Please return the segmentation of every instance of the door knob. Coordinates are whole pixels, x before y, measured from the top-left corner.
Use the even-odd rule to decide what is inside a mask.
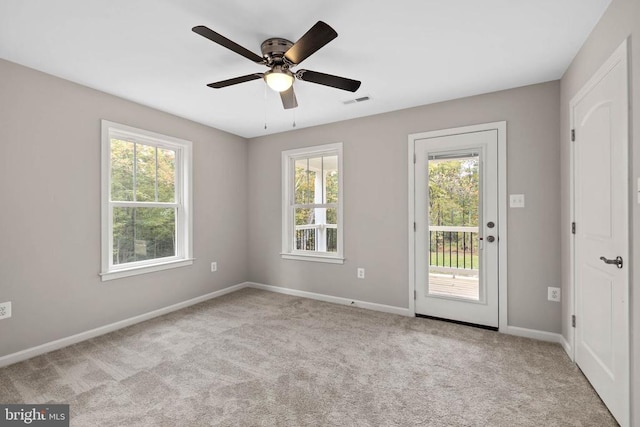
[[[490,235],[491,236],[489,236],[485,239],[489,242],[493,242],[495,241],[495,237]]]
[[[623,258],[620,256],[618,256],[614,259],[608,259],[603,256],[601,256],[600,259],[601,260],[607,264],[612,264],[616,265],[619,269],[623,268]]]

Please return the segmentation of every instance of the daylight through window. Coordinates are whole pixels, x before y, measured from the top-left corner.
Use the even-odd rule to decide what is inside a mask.
[[[190,142],[156,134],[104,121],[103,129],[103,223],[103,269],[103,279],[111,277],[112,273],[119,277],[175,266],[176,262],[187,261],[191,264],[190,235],[190,170],[191,148]]]
[[[311,259],[317,261],[342,262],[342,233],[341,184],[342,144],[331,144],[321,146],[287,151],[283,152],[283,191],[286,195],[283,210],[283,257],[288,258]]]

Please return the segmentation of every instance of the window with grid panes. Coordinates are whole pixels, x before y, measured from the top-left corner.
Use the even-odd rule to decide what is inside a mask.
[[[102,279],[106,280],[192,264],[191,235],[191,142],[103,120],[102,125],[103,186],[102,251]]]
[[[286,258],[339,263],[343,261],[342,211],[342,143],[337,143],[284,151],[282,155],[283,169],[283,220],[282,257]]]

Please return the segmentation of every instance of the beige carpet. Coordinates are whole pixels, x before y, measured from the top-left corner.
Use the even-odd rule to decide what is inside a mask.
[[[494,332],[426,319],[409,318],[250,289],[244,290],[51,353],[0,370],[0,403],[70,403],[72,426],[519,426],[605,426],[617,425],[590,386],[558,345],[509,336]]]

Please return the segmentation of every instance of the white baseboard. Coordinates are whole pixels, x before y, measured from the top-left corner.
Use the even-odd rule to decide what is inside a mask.
[[[513,335],[535,339],[545,341],[552,342],[560,344],[571,360],[574,361],[573,356],[572,347],[569,342],[562,334],[524,328],[512,326],[507,326],[507,330],[502,332]]]
[[[83,341],[157,317],[188,307],[192,305],[230,293],[246,287],[248,283],[244,283],[238,284],[188,300],[146,313],[93,329],[63,338],[7,355],[0,357],[0,368],[15,363]]]
[[[376,311],[414,317],[414,314],[407,308],[405,308],[356,300],[299,290],[251,282],[245,283],[248,287],[279,293],[307,298],[332,303],[357,307]]]
[[[574,361],[574,358],[572,346],[570,342],[562,335],[561,336],[561,341],[560,343],[567,354],[572,361]]]
[[[244,282],[185,301],[107,325],[93,329],[4,356],[0,357],[0,368],[9,365],[83,341],[157,317],[248,287],[278,293],[301,297],[338,304],[357,307],[382,312],[396,314],[404,316],[413,317],[414,313],[407,308],[386,305],[293,289],[252,282]],[[500,332],[517,336],[559,343],[571,358],[571,344],[560,334],[512,326],[507,326],[506,330],[500,330]]]
[[[564,346],[563,341],[564,339],[562,335],[558,333],[554,333],[543,331],[513,326],[507,326],[505,330],[499,330],[501,332],[512,335],[545,341],[552,342],[560,344]]]

